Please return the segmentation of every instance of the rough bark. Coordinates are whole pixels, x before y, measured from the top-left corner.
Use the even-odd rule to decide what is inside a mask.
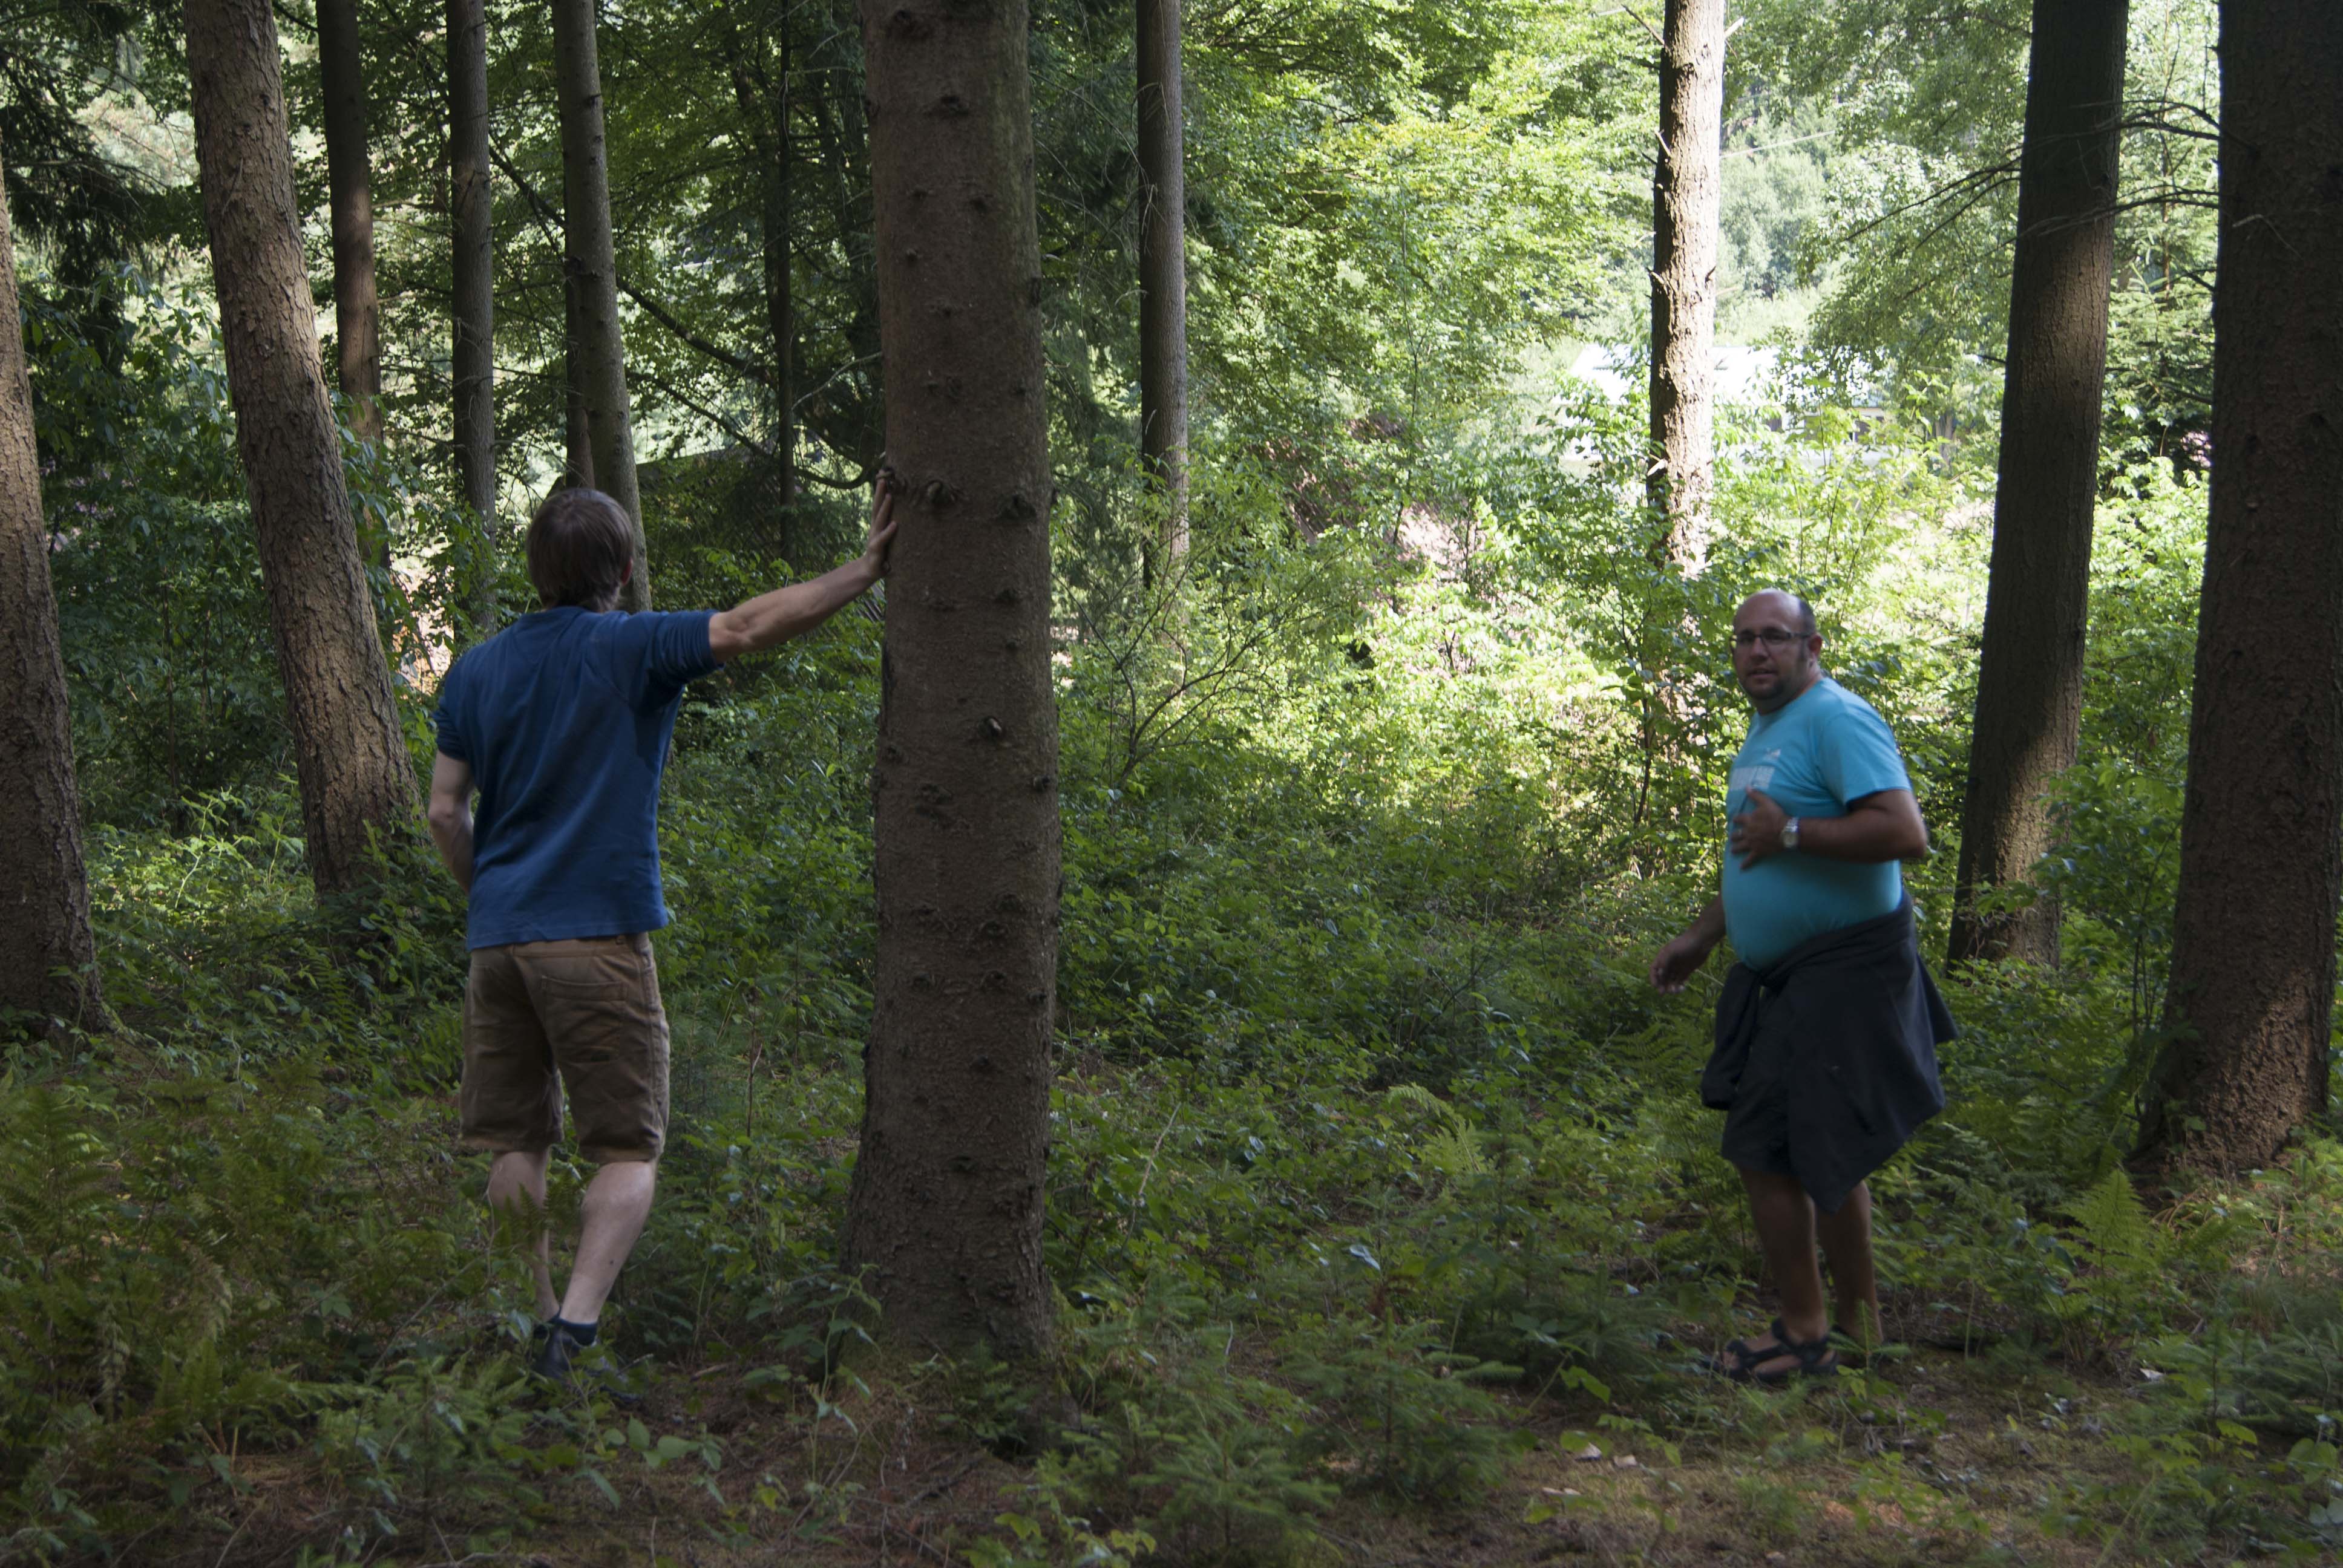
[[[347,403],[350,428],[364,441],[377,445],[382,437],[379,328],[367,119],[356,0],[317,0],[317,35],[323,93],[323,126],[327,161],[339,388]]]
[[[878,939],[874,1020],[866,1059],[866,1107],[845,1235],[848,1266],[866,1270],[893,1334],[946,1347],[985,1343],[1011,1358],[1039,1354],[1051,1339],[1051,1298],[1041,1254],[1060,874],[1056,722],[1050,665],[1049,472],[1026,46],[1029,14],[1021,0],[862,0],[889,451],[907,490],[890,588],[874,788]]]
[[[583,479],[621,503],[634,532],[635,568],[623,596],[623,608],[635,611],[650,608],[649,584],[629,418],[609,196],[605,125],[596,41],[597,0],[552,0],[564,176],[565,270],[572,297],[569,384],[577,401],[573,425],[573,475],[576,418],[581,417],[592,469]]]
[[[1660,132],[1654,171],[1650,387],[1650,437],[1654,461],[1647,483],[1650,502],[1667,520],[1663,553],[1688,567],[1696,567],[1704,554],[1714,489],[1715,325],[1721,208],[1722,107],[1727,0],[1666,0],[1660,70]]]
[[[480,534],[468,600],[474,631],[483,636],[494,630],[495,436],[494,431],[492,195],[484,0],[447,0],[447,33],[451,176],[453,447],[463,498]]]
[[[2141,1151],[2150,1166],[2228,1171],[2268,1163],[2294,1131],[2327,1109],[2338,890],[2343,888],[2343,35],[2329,0],[2224,0],[2220,23],[2219,228],[2209,521],[2200,609],[2167,1023],[2177,1029],[2150,1084]]]
[[[0,1010],[32,1014],[45,1030],[61,1024],[88,1028],[111,1026],[98,982],[83,854],[65,670],[48,561],[49,539],[43,509],[31,392],[26,371],[10,226],[4,196],[0,198]]]
[[[1955,961],[2016,957],[2053,965],[2058,960],[2058,906],[2046,897],[2010,915],[1980,917],[1974,900],[1994,887],[2026,879],[2051,840],[2044,794],[2055,776],[2074,763],[2078,737],[2106,353],[2128,0],[2036,0],[2019,195],[1992,555],[1949,956]]]
[[[414,783],[350,514],[338,441],[320,360],[294,184],[275,21],[267,0],[186,0],[186,49],[198,163],[231,396],[287,705],[311,870],[321,895],[354,890],[367,874],[368,828],[402,832],[414,815]]]
[[[1166,557],[1174,560],[1187,549],[1188,435],[1181,0],[1137,0],[1137,142],[1141,174],[1139,261],[1141,305],[1140,371],[1142,461],[1168,503],[1163,543]]]

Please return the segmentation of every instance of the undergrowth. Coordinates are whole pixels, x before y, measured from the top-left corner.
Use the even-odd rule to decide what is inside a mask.
[[[1845,1463],[1856,1503],[1991,1556],[2018,1514],[2109,1561],[2343,1550],[2343,1145],[2312,1135],[2282,1168],[2146,1206],[2120,1169],[2157,982],[2158,839],[2126,814],[2175,809],[2139,780],[2170,766],[2172,688],[2155,670],[2095,685],[2093,720],[2130,759],[2063,785],[2062,892],[2081,964],[1948,980],[1966,1036],[1946,1054],[1956,1105],[1875,1180],[1896,1353],[1811,1399],[1742,1395],[1694,1375],[1702,1350],[1749,1324],[1757,1268],[1737,1186],[1692,1094],[1714,990],[1657,1000],[1642,970],[1714,874],[1703,777],[1647,815],[1644,861],[1615,854],[1638,739],[1614,703],[1617,654],[1570,617],[1473,588],[1471,571],[1397,570],[1339,537],[1315,546],[1212,535],[1202,519],[1194,598],[1187,661],[1099,630],[1064,672],[1066,896],[1044,1258],[1059,1296],[1058,1352],[1044,1369],[892,1360],[866,1342],[870,1304],[834,1264],[857,1123],[872,950],[862,751],[872,719],[877,628],[851,619],[687,709],[662,819],[675,927],[658,940],[675,1042],[675,1131],[652,1223],[612,1302],[608,1378],[556,1397],[515,1375],[530,1300],[516,1236],[499,1233],[450,1137],[459,1055],[460,911],[443,880],[418,871],[380,888],[357,940],[311,904],[289,788],[232,787],[191,801],[184,824],[94,831],[93,885],[122,1036],[13,1048],[0,1088],[0,1557],[23,1561],[444,1561],[520,1550],[584,1517],[651,1515],[719,1546],[816,1553],[855,1542],[888,1485],[873,1423],[909,1408],[930,1440],[1015,1466],[991,1513],[938,1548],[985,1565],[1330,1562],[1351,1519],[1470,1515],[1530,1464],[1588,1448],[1726,1465],[1748,1531],[1793,1541],[1819,1506],[1783,1477]],[[2101,1457],[1988,1509],[1975,1477],[1930,1459],[1946,1424],[1909,1357],[1950,1349],[2028,1400],[2026,1432],[2063,1433]],[[1879,607],[1848,598],[1845,658],[1898,687],[1909,723],[1960,703],[1956,658],[1865,632]],[[1539,1523],[1587,1517],[1587,1488],[1554,1486],[1530,1510]],[[2117,560],[2116,619],[2167,612]],[[572,1219],[584,1171],[556,1160],[556,1220]],[[1261,661],[1243,679],[1198,680],[1225,648]],[[1955,787],[1926,769],[1958,748],[1915,747],[1924,799]],[[1265,603],[1286,620],[1258,636],[1241,623]],[[1943,862],[1913,881],[1933,904]]]

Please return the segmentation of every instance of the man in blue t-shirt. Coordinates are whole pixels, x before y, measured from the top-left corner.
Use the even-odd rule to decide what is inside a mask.
[[[461,1121],[464,1145],[490,1153],[489,1202],[536,1221],[545,1205],[548,1151],[560,1133],[564,1087],[581,1152],[599,1167],[584,1193],[582,1237],[565,1292],[552,1289],[549,1237],[539,1224],[533,1265],[540,1323],[533,1365],[557,1377],[598,1337],[600,1309],[649,1216],[667,1122],[669,1037],[648,933],[669,923],[659,875],[656,817],[660,779],[685,684],[741,656],[773,647],[815,628],[883,577],[894,528],[892,477],[881,475],[861,557],[815,579],[778,588],[725,611],[621,614],[615,609],[634,563],[629,519],[612,498],[588,487],[557,490],[537,511],[527,535],[528,570],[544,605],[460,658],[442,685],[428,821],[443,860],[469,894]]]
[[[1729,1345],[1719,1369],[1741,1380],[1777,1382],[1795,1374],[1829,1375],[1838,1365],[1815,1249],[1817,1235],[1830,1261],[1839,1331],[1872,1343],[1880,1332],[1866,1178],[1943,1102],[1933,1050],[1951,1026],[1919,956],[1898,862],[1927,853],[1928,837],[1892,734],[1874,709],[1822,673],[1817,623],[1804,598],[1775,588],[1750,596],[1734,618],[1733,666],[1755,715],[1730,776],[1726,811],[1732,826],[1719,896],[1652,961],[1650,979],[1662,991],[1677,992],[1727,935],[1738,958],[1719,1000],[1716,1050],[1702,1077],[1704,1101],[1727,1112],[1723,1152],[1740,1170],[1783,1309],[1766,1335]]]

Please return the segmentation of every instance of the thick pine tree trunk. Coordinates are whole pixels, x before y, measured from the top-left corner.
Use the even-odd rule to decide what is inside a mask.
[[[1660,70],[1660,132],[1654,174],[1649,432],[1654,463],[1647,484],[1650,501],[1667,519],[1664,553],[1680,563],[1695,567],[1704,557],[1714,492],[1715,327],[1721,203],[1722,106],[1726,36],[1726,0],[1666,0]]]
[[[1139,265],[1141,290],[1140,371],[1142,460],[1169,504],[1163,542],[1166,558],[1175,560],[1187,550],[1188,433],[1181,0],[1137,0],[1137,141],[1141,173]]]
[[[2343,885],[2343,32],[2329,0],[2226,0],[2221,9],[2220,187],[2210,513],[2200,611],[2167,1023],[2178,1027],[2152,1079],[2140,1152],[2150,1166],[2228,1171],[2262,1165],[2327,1105],[2338,890]]]
[[[496,512],[494,410],[492,199],[484,0],[447,0],[447,30],[451,176],[453,447],[463,498],[480,532],[468,608],[475,634],[484,636],[495,630],[494,538]]]
[[[2128,0],[2036,0],[2012,287],[1994,540],[1949,957],[1954,961],[2017,957],[2054,965],[2058,958],[2058,906],[2046,898],[2008,916],[1980,918],[1973,900],[1998,884],[2026,879],[2051,840],[2044,791],[2076,758],[2081,709],[2089,566],[2096,504]]]
[[[112,1023],[99,990],[83,855],[65,671],[48,562],[49,538],[43,509],[31,392],[26,372],[12,240],[4,196],[0,197],[0,1010],[23,1011],[46,1022],[96,1029]]]
[[[414,784],[356,537],[317,343],[293,177],[275,22],[268,0],[186,0],[186,48],[199,168],[239,451],[252,508],[287,709],[311,869],[321,895],[355,889],[368,870],[367,829],[403,833],[414,815]]]
[[[368,144],[368,118],[363,76],[357,0],[317,0],[317,18],[323,97],[323,125],[327,159],[336,309],[338,386],[348,404],[351,430],[371,445],[382,438],[378,309]]]
[[[1026,46],[1029,14],[1021,0],[862,0],[889,451],[907,490],[890,578],[874,789],[878,940],[875,1014],[866,1060],[867,1101],[845,1234],[848,1266],[866,1270],[895,1336],[949,1347],[985,1343],[1011,1358],[1038,1354],[1051,1340],[1051,1299],[1041,1254],[1060,874],[1056,720],[1051,676],[1048,459]]]
[[[573,295],[568,382],[576,397],[572,441],[579,417],[591,458],[590,483],[621,503],[634,530],[635,568],[623,596],[623,608],[633,611],[649,608],[649,585],[628,408],[609,196],[605,122],[598,61],[596,0],[552,0],[564,172],[565,269]]]

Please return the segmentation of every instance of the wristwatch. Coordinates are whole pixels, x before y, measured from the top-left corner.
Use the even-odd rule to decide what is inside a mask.
[[[1781,831],[1780,839],[1781,848],[1785,850],[1795,850],[1799,848],[1800,837],[1800,826],[1798,818],[1790,817]]]

